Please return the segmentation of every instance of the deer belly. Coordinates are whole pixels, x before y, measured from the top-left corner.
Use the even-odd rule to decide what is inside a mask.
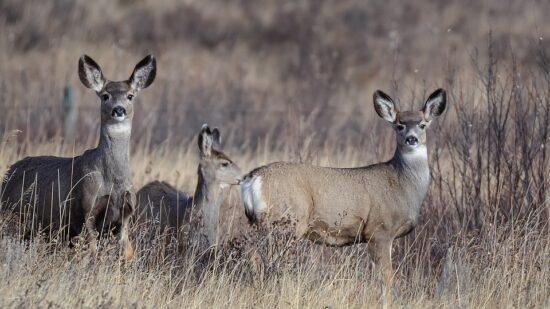
[[[306,236],[308,240],[318,243],[323,243],[330,246],[343,246],[361,242],[361,235],[362,225],[361,220],[355,220],[337,221],[332,224],[329,224],[325,221],[317,219],[310,222]]]
[[[412,220],[408,220],[406,221],[398,227],[395,238],[398,238],[403,237],[409,234],[413,231],[415,227],[415,223]]]

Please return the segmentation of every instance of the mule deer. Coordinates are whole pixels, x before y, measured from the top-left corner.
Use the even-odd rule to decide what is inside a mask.
[[[87,87],[95,91],[100,99],[101,125],[98,147],[85,151],[82,155],[72,158],[48,156],[27,157],[13,164],[7,172],[3,181],[3,189],[2,202],[20,215],[30,217],[29,223],[35,230],[38,226],[50,234],[67,235],[71,238],[80,234],[84,225],[87,231],[87,237],[95,253],[99,231],[112,231],[118,234],[124,258],[129,261],[133,256],[133,249],[128,237],[127,226],[128,220],[134,209],[135,195],[132,190],[129,157],[130,137],[134,110],[133,101],[139,91],[151,85],[156,75],[156,59],[150,55],[139,62],[128,80],[116,82],[110,81],[105,78],[99,65],[86,54],[79,59],[78,69],[81,82]]]
[[[220,150],[221,143],[219,130],[215,127],[212,131],[205,123],[198,136],[198,142],[200,157],[196,190],[192,198],[165,182],[154,181],[144,186],[137,194],[141,209],[145,201],[150,206],[139,210],[143,214],[139,217],[149,219],[154,218],[160,222],[160,230],[162,234],[167,228],[177,233],[183,225],[188,224],[194,212],[190,209],[199,211],[202,222],[201,236],[205,238],[209,245],[215,244],[220,207],[230,186],[239,184],[242,174],[240,168]]]
[[[334,246],[343,246],[367,241],[369,250],[384,273],[390,278],[392,274],[391,261],[391,249],[393,240],[409,233],[417,223],[421,204],[428,190],[430,178],[426,144],[426,130],[434,118],[444,112],[446,105],[446,95],[443,89],[439,89],[429,96],[421,111],[398,111],[392,99],[381,91],[374,92],[374,107],[379,116],[391,123],[396,132],[396,150],[393,158],[386,162],[358,168],[333,168],[314,166],[306,164],[280,162],[257,168],[245,176],[241,187],[246,216],[253,222],[269,223],[287,217],[295,224],[295,236]]]

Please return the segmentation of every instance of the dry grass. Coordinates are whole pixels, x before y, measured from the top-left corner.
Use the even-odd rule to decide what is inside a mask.
[[[39,237],[31,243],[22,243],[5,227],[1,236],[0,306],[7,307],[52,305],[66,307],[83,306],[166,307],[355,307],[376,306],[380,305],[381,285],[370,265],[365,246],[359,245],[343,249],[324,248],[301,242],[288,251],[284,239],[255,237],[254,231],[244,230],[252,238],[244,248],[225,247],[220,249],[217,256],[209,259],[200,258],[202,252],[166,253],[162,242],[148,242],[143,227],[132,232],[137,239],[137,256],[131,264],[123,265],[116,258],[116,251],[105,249],[99,260],[91,260],[86,251],[45,244]],[[502,225],[487,224],[481,231],[458,227],[460,222],[454,222],[452,206],[437,204],[433,187],[423,212],[423,222],[412,236],[396,241],[394,264],[396,268],[396,306],[424,307],[548,307],[550,245],[547,227],[541,226],[534,217],[529,221],[510,221]],[[196,156],[191,145],[149,152],[140,149],[134,150],[133,163],[136,187],[154,178],[166,179],[189,191],[194,187]],[[278,159],[287,159],[283,153],[254,151],[228,144],[227,151],[247,168]],[[339,153],[336,149],[323,149],[319,163],[334,162],[334,157],[350,166],[362,164],[359,147],[348,155]],[[67,149],[54,149],[50,144],[30,145],[31,153],[68,154]],[[231,210],[237,216],[243,217],[237,191],[231,193]],[[2,160],[5,164],[16,157],[14,148],[4,144]],[[265,258],[268,269],[258,266],[249,250],[255,249]],[[142,163],[148,160],[155,162],[148,166]],[[285,257],[276,260],[281,251]]]
[[[537,308],[550,307],[550,202],[550,63],[548,57],[548,4],[544,2],[488,1],[483,2],[423,1],[408,7],[394,1],[183,1],[101,1],[101,7],[89,1],[0,1],[0,131],[0,166],[3,170],[24,156],[43,154],[71,156],[96,145],[99,118],[95,97],[77,82],[76,61],[83,52],[96,58],[109,79],[127,79],[133,64],[148,52],[155,52],[159,61],[158,78],[150,89],[143,91],[136,103],[131,156],[135,188],[155,179],[167,181],[190,193],[195,187],[198,158],[194,137],[204,121],[221,128],[225,152],[245,170],[274,161],[289,160],[341,167],[361,166],[390,158],[395,143],[390,129],[375,116],[370,97],[375,88],[387,89],[403,108],[417,106],[436,85],[448,90],[449,110],[428,132],[432,183],[422,210],[420,224],[412,234],[395,242],[393,254],[396,273],[393,304],[400,307]],[[257,231],[246,225],[238,190],[233,190],[221,217],[221,237],[225,242],[216,252],[204,254],[192,242],[183,253],[148,235],[150,227],[133,226],[132,234],[138,249],[134,262],[123,265],[107,240],[98,260],[92,260],[83,246],[74,248],[46,243],[39,236],[29,243],[19,240],[17,223],[0,216],[0,307],[283,307],[380,307],[381,285],[363,244],[335,250],[301,242],[288,244],[280,226],[273,231]],[[64,113],[60,112],[64,87],[73,89],[76,109],[75,143],[62,139]]]

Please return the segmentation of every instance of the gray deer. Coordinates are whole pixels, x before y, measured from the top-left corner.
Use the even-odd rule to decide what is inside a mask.
[[[378,115],[390,123],[396,132],[396,150],[394,156],[389,161],[368,166],[353,168],[334,168],[314,166],[306,164],[280,162],[257,168],[245,176],[241,187],[246,216],[253,222],[268,223],[288,217],[295,223],[295,236],[334,246],[343,246],[362,242],[366,242],[372,255],[388,280],[392,277],[391,253],[392,243],[394,239],[408,234],[417,225],[421,205],[428,190],[430,179],[426,141],[426,131],[433,119],[444,112],[446,105],[446,95],[444,90],[440,89],[430,95],[421,111],[398,111],[392,99],[381,91],[374,92],[374,106]]]
[[[151,85],[156,76],[156,60],[151,54],[139,62],[128,80],[115,82],[105,78],[98,64],[87,55],[83,55],[79,60],[78,68],[80,80],[85,86],[95,91],[100,100],[101,122],[99,145],[74,158],[49,156],[26,157],[11,166],[3,179],[2,203],[26,220],[29,231],[42,230],[52,237],[74,237],[81,234],[84,226],[87,232],[87,239],[93,252],[97,251],[97,239],[101,232],[111,231],[118,235],[125,261],[133,258],[133,248],[128,236],[127,224],[134,208],[135,196],[132,190],[132,185],[129,161],[130,138],[134,111],[133,103],[139,91]]]
[[[167,232],[171,234],[179,232],[182,226],[189,224],[195,212],[201,221],[200,236],[206,239],[208,245],[216,244],[217,229],[219,218],[220,207],[231,185],[238,185],[241,180],[242,173],[239,167],[226,155],[220,150],[221,146],[220,134],[218,128],[210,129],[205,123],[198,136],[198,145],[200,156],[197,174],[197,185],[193,197],[189,197],[186,193],[182,192],[165,182],[155,181],[147,184],[137,192],[140,211],[139,221],[153,219],[158,220],[161,233]]]

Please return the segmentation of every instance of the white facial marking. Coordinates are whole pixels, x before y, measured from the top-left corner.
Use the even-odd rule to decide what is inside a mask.
[[[121,122],[125,120],[126,118],[126,116],[122,115],[124,116],[112,116],[112,119],[117,120],[115,121]]]

